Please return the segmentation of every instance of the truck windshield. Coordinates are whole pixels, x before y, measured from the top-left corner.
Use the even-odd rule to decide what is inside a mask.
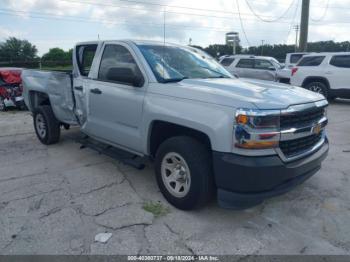
[[[138,46],[153,72],[158,81],[162,83],[171,82],[177,82],[187,78],[191,79],[198,78],[232,78],[232,76],[219,64],[211,57],[203,52],[195,52],[189,48],[176,46],[148,45],[138,45]]]

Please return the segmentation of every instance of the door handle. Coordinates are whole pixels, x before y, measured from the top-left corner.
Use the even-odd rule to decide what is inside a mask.
[[[325,74],[331,75],[332,73],[332,71],[326,71]]]
[[[91,88],[90,92],[96,94],[102,94],[102,91],[100,89],[96,88],[92,89]]]
[[[83,86],[75,86],[74,89],[78,91],[83,91]]]

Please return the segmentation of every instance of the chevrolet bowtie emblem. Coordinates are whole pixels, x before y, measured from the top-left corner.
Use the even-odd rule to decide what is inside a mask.
[[[313,134],[317,135],[321,132],[322,128],[321,124],[318,124],[314,126],[311,131]]]

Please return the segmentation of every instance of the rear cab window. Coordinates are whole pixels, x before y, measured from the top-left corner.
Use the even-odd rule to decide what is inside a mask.
[[[332,65],[336,67],[346,68],[350,68],[350,55],[336,55],[332,57],[330,61],[330,65]]]
[[[220,63],[221,65],[226,66],[230,66],[235,59],[233,58],[224,58]]]
[[[303,57],[297,65],[298,66],[319,66],[323,61],[325,57],[326,56],[309,56],[307,57]]]
[[[239,68],[253,68],[254,66],[254,60],[252,59],[239,59],[241,60],[237,63],[236,67]]]
[[[90,44],[88,45],[83,45],[77,46],[77,51],[76,53],[79,70],[81,75],[84,76],[88,76],[91,68],[96,51],[97,47],[97,44]]]

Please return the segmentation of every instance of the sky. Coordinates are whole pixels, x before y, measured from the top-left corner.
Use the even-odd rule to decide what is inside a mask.
[[[264,44],[294,44],[296,35],[293,27],[300,23],[301,0],[102,0],[0,0],[0,42],[12,36],[27,40],[37,46],[40,55],[46,53],[50,48],[57,47],[67,50],[73,47],[76,42],[102,39],[143,39],[163,41],[164,37],[167,42],[198,45],[205,47],[211,44],[225,44],[225,32],[234,31],[239,32],[242,47]],[[311,0],[310,13],[309,41],[331,40],[336,41],[350,41],[350,0]]]

